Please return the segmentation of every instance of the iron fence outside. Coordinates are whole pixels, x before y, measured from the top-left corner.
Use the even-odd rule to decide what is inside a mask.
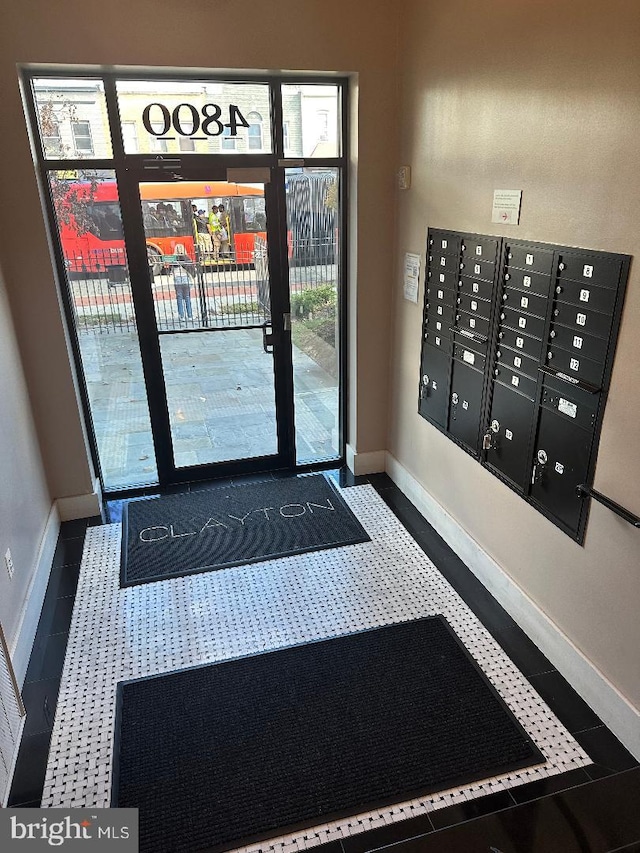
[[[203,328],[258,325],[269,321],[270,290],[266,241],[257,238],[253,255],[245,260],[228,257],[216,259],[204,253],[194,261],[183,264],[173,256],[164,260],[160,270],[149,268],[158,329],[167,330],[180,327]],[[115,334],[136,331],[136,320],[130,280],[125,257],[113,255],[108,249],[65,258],[77,331],[81,333]],[[306,239],[303,245],[289,245],[290,263],[289,277],[291,296],[322,287],[337,288],[336,240],[321,239],[313,240]]]

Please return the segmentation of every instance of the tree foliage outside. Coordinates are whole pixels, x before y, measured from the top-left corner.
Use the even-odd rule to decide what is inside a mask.
[[[91,215],[91,209],[96,197],[99,179],[95,169],[69,169],[49,172],[49,180],[53,202],[59,224],[73,228],[79,236],[95,231],[95,223]],[[75,122],[77,115],[76,105],[67,99],[50,97],[49,100],[37,102],[38,118],[46,156],[64,159],[70,157],[70,146],[63,144],[59,136],[59,128],[62,121]],[[81,159],[81,155],[76,153],[73,159]],[[47,140],[57,140],[48,144]]]

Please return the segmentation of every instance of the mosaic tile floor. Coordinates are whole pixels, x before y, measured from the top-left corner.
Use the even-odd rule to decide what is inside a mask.
[[[120,524],[88,529],[42,799],[43,806],[106,807],[110,796],[116,682],[222,660],[435,614],[443,614],[547,759],[545,764],[408,802],[241,849],[248,852],[268,848],[278,853],[306,848],[588,765],[591,761],[480,622],[435,567],[370,484],[345,489],[341,492],[371,537],[370,542],[123,589],[119,589]]]

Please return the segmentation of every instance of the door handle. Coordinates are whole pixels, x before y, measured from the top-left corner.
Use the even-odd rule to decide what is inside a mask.
[[[263,339],[263,348],[265,353],[273,353],[273,330],[270,324],[264,323],[262,327]],[[270,329],[270,331],[266,330]]]

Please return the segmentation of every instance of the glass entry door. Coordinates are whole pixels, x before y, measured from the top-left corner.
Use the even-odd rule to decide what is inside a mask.
[[[283,325],[281,299],[274,297],[273,277],[284,292],[276,242],[280,232],[269,183],[234,183],[205,174],[200,180],[136,181],[134,198],[144,234],[146,261],[143,307],[153,339],[146,353],[147,390],[149,394],[157,456],[162,480],[169,481],[260,468],[289,466],[293,457],[292,416],[286,405],[286,365],[290,344]]]

